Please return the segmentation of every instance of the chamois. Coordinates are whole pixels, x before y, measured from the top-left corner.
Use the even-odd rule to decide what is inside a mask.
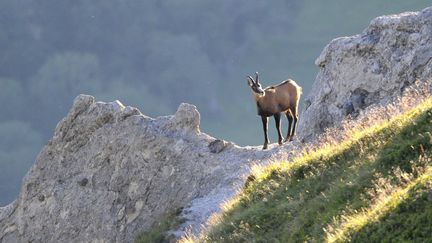
[[[269,143],[268,134],[268,117],[274,116],[276,127],[278,134],[278,144],[282,145],[283,138],[280,126],[281,112],[285,113],[288,120],[288,129],[287,136],[284,142],[293,140],[295,133],[298,120],[298,106],[301,94],[302,94],[302,89],[294,80],[288,79],[275,86],[272,86],[262,89],[261,85],[259,82],[259,76],[257,71],[256,73],[255,80],[250,76],[248,76],[248,85],[251,87],[254,98],[256,102],[258,115],[261,116],[263,126],[265,142],[264,142],[263,149],[267,149]]]

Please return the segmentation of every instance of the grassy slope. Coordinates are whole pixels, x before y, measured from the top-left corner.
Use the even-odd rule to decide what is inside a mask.
[[[161,218],[158,222],[153,225],[151,229],[142,232],[135,238],[134,243],[156,243],[173,242],[175,237],[171,234],[168,233],[168,231],[174,229],[182,223],[180,218],[177,216],[181,213],[181,209],[177,209],[168,213]]]
[[[326,146],[288,162],[277,163],[261,169],[250,178],[254,178],[235,199],[228,203],[223,213],[215,219],[212,226],[201,240],[208,242],[280,242],[323,241],[338,242],[351,240],[356,242],[391,240],[432,241],[432,97],[416,108],[383,124],[379,124],[364,131],[353,131],[350,139],[340,144]]]

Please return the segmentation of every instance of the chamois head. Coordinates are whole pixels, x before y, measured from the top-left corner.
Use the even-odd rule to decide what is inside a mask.
[[[259,82],[259,79],[258,72],[256,72],[255,80],[250,76],[246,77],[248,78],[248,84],[251,88],[253,93],[258,96],[261,97],[265,95],[265,91],[264,90]]]

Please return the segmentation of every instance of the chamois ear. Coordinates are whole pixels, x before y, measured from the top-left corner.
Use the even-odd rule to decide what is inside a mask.
[[[248,80],[248,85],[252,87],[254,84],[254,82],[251,76],[246,77],[248,78],[247,82]]]
[[[255,80],[258,85],[259,83],[259,73],[257,72],[255,72]]]

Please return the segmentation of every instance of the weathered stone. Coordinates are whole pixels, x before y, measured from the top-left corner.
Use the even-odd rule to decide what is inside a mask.
[[[227,147],[228,143],[226,141],[217,139],[211,142],[210,142],[209,146],[210,152],[215,153],[219,153],[225,149]]]
[[[141,114],[138,109],[126,106],[117,101],[107,103],[95,101],[94,96],[80,95],[75,100],[69,113],[57,126],[53,137],[40,153],[35,163],[23,180],[22,188],[18,198],[14,203],[0,209],[0,242],[132,242],[139,232],[147,230],[166,214],[178,208],[185,208],[180,215],[184,218],[184,223],[171,232],[178,237],[183,234],[186,228],[191,227],[196,233],[211,214],[219,210],[219,204],[228,199],[244,182],[251,165],[269,158],[279,151],[276,145],[273,150],[263,151],[258,147],[243,148],[233,145],[227,147],[224,141],[215,143],[213,151],[222,153],[211,153],[208,144],[216,140],[199,131],[200,116],[195,106],[187,104],[181,104],[174,116],[165,116],[154,119]]]
[[[88,179],[86,178],[84,178],[78,181],[78,185],[83,186],[83,187],[87,185],[88,181]]]
[[[312,88],[306,99],[306,104],[300,118],[299,129],[299,137],[307,141],[319,134],[326,128],[337,124],[348,115],[354,115],[371,104],[385,104],[395,97],[399,96],[406,86],[410,85],[415,81],[424,81],[432,78],[432,6],[419,12],[409,12],[396,15],[383,16],[375,18],[361,34],[349,37],[343,37],[335,39],[326,46],[315,62],[320,69]]]
[[[354,110],[354,106],[351,100],[348,100],[348,101],[344,103],[343,108],[344,115],[346,116],[353,113],[355,109]]]
[[[42,202],[45,200],[45,196],[42,194],[41,193],[38,197],[38,199],[41,203]]]

